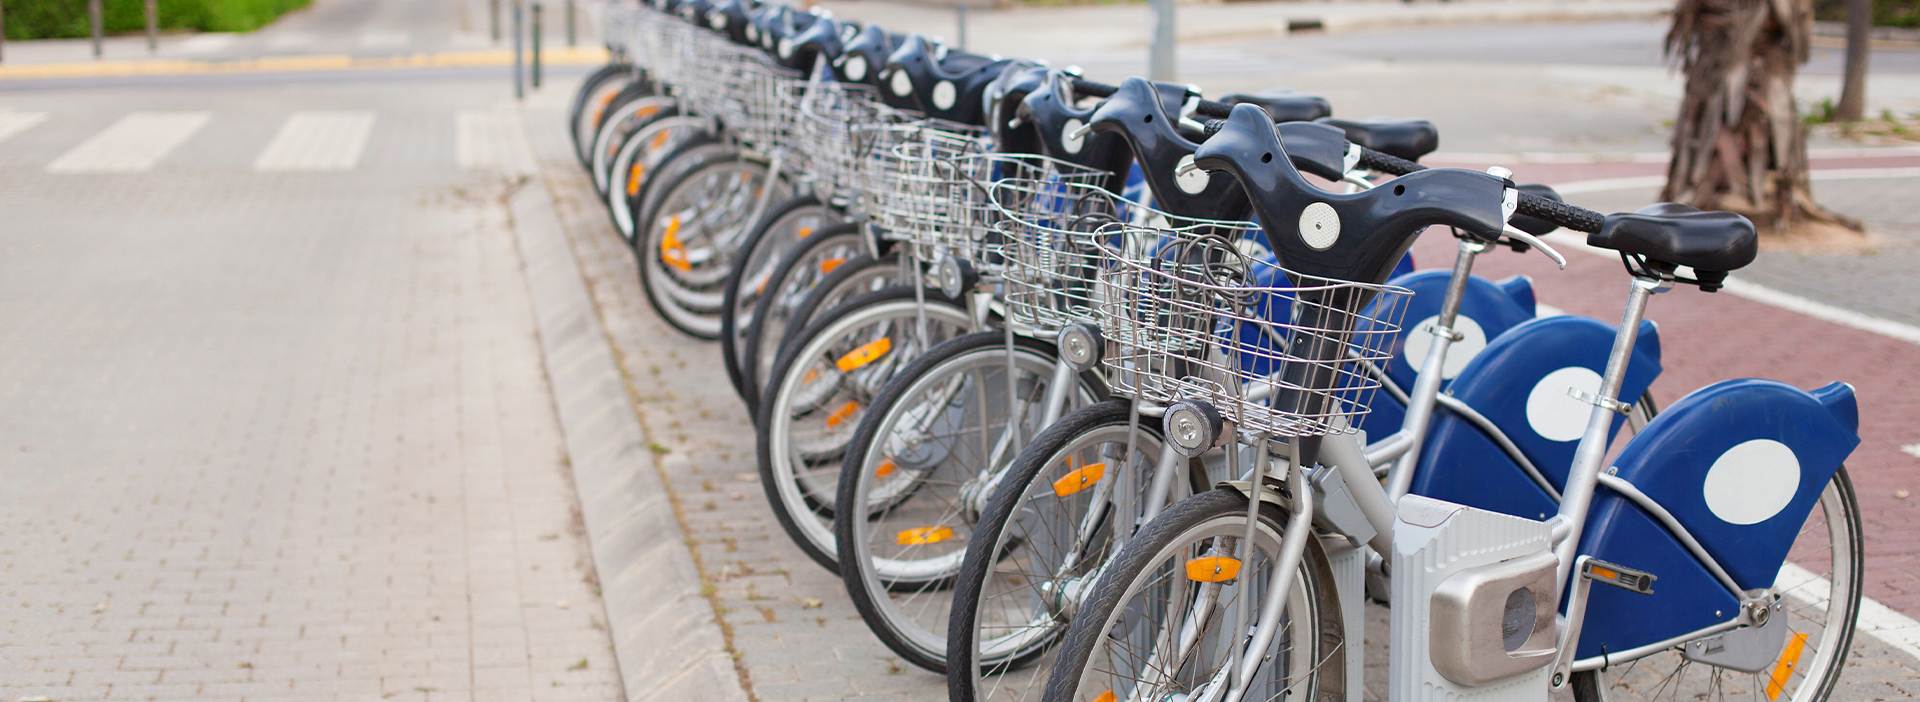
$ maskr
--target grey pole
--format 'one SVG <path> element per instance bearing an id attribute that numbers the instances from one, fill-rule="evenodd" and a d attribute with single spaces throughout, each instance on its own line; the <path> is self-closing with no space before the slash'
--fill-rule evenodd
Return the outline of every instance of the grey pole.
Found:
<path id="1" fill-rule="evenodd" d="M 492 40 L 496 45 L 501 39 L 501 11 L 500 4 L 501 0 L 489 0 L 490 23 Z"/>
<path id="2" fill-rule="evenodd" d="M 542 4 L 536 1 L 531 4 L 531 42 L 532 46 L 531 59 L 531 87 L 537 90 L 542 85 L 542 63 L 541 59 L 542 47 Z"/>
<path id="3" fill-rule="evenodd" d="M 93 56 L 98 60 L 102 57 L 103 13 L 101 0 L 88 0 L 87 8 L 91 27 L 91 35 Z"/>
<path id="4" fill-rule="evenodd" d="M 525 93 L 524 80 L 523 45 L 522 8 L 520 3 L 516 0 L 512 7 L 513 52 L 514 53 L 513 74 L 514 89 L 516 99 L 523 99 Z"/>
<path id="5" fill-rule="evenodd" d="M 1176 77 L 1175 52 L 1176 33 L 1175 26 L 1175 0 L 1149 0 L 1152 32 L 1150 39 L 1149 74 L 1151 79 L 1157 81 L 1174 81 Z"/>
<path id="6" fill-rule="evenodd" d="M 0 61 L 4 61 L 5 34 L 4 13 L 4 0 L 0 0 Z"/>
<path id="7" fill-rule="evenodd" d="M 571 48 L 577 46 L 576 21 L 577 8 L 576 7 L 576 0 L 566 0 L 566 26 L 568 47 Z"/>
<path id="8" fill-rule="evenodd" d="M 146 30 L 150 54 L 157 54 L 157 0 L 145 0 L 145 8 Z"/>
<path id="9" fill-rule="evenodd" d="M 957 47 L 962 50 L 965 50 L 967 43 L 967 6 L 963 4 L 955 5 L 956 12 L 957 34 L 958 42 Z"/>
<path id="10" fill-rule="evenodd" d="M 1872 21 L 1872 0 L 1848 0 L 1847 40 L 1842 89 L 1834 114 L 1836 121 L 1858 121 L 1864 118 L 1867 71 L 1870 53 L 1870 28 Z"/>

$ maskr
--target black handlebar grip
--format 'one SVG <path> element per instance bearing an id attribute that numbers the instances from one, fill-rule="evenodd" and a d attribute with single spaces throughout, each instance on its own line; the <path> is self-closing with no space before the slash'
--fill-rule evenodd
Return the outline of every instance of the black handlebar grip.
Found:
<path id="1" fill-rule="evenodd" d="M 1231 115 L 1233 105 L 1203 99 L 1198 102 L 1195 112 L 1199 115 L 1223 120 Z"/>
<path id="2" fill-rule="evenodd" d="M 1094 82 L 1080 77 L 1071 78 L 1071 87 L 1075 92 L 1086 96 L 1103 99 L 1110 97 L 1117 91 L 1117 87 Z"/>
<path id="3" fill-rule="evenodd" d="M 1405 175 L 1427 169 L 1425 166 L 1378 151 L 1362 148 L 1359 165 L 1369 170 L 1396 176 Z"/>
<path id="4" fill-rule="evenodd" d="M 1604 224 L 1605 220 L 1604 216 L 1596 212 L 1555 200 L 1522 192 L 1520 196 L 1516 214 L 1529 216 L 1546 221 L 1567 229 L 1589 233 L 1598 232 Z"/>

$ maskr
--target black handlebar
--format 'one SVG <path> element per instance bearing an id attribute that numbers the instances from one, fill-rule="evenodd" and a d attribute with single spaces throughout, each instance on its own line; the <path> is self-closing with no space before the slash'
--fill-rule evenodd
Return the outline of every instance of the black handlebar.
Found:
<path id="1" fill-rule="evenodd" d="M 1102 84 L 1079 77 L 1074 77 L 1071 84 L 1074 91 L 1080 95 L 1102 99 L 1110 97 L 1119 89 L 1115 86 Z M 1224 119 L 1232 113 L 1232 105 L 1209 100 L 1200 99 L 1195 109 L 1196 114 L 1215 119 Z"/>
<path id="2" fill-rule="evenodd" d="M 1522 191 L 1518 199 L 1516 214 L 1533 217 L 1567 229 L 1590 233 L 1597 232 L 1604 225 L 1605 217 L 1598 212 Z M 1394 176 L 1406 175 L 1426 169 L 1426 166 L 1361 146 L 1361 156 L 1357 165 L 1368 170 Z M 1211 136 L 1219 131 L 1228 123 L 1224 120 L 1208 120 L 1204 125 L 1206 135 Z"/>

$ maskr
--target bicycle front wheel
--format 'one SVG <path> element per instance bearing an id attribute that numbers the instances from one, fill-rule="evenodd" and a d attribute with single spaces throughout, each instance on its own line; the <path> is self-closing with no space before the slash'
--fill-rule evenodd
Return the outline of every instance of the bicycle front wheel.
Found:
<path id="1" fill-rule="evenodd" d="M 788 249 L 798 245 L 838 219 L 835 212 L 810 195 L 802 195 L 774 205 L 755 227 L 736 257 L 734 266 L 723 286 L 723 299 L 720 318 L 722 359 L 732 385 L 743 400 L 748 400 L 742 346 L 753 323 L 753 314 L 759 299 L 771 286 L 770 281 Z"/>
<path id="2" fill-rule="evenodd" d="M 972 526 L 990 490 L 1027 441 L 1043 428 L 1058 353 L 1049 343 L 1018 336 L 1011 350 L 1002 331 L 968 334 L 931 348 L 882 388 L 853 436 L 841 475 L 836 503 L 871 505 L 864 513 L 841 511 L 835 516 L 836 537 L 843 580 L 859 613 L 879 639 L 908 662 L 932 671 L 945 673 L 952 582 L 961 567 Z M 1075 373 L 1062 391 L 1066 410 L 1091 402 L 1101 394 L 1097 377 Z"/>
<path id="3" fill-rule="evenodd" d="M 1830 698 L 1843 668 L 1855 631 L 1863 590 L 1864 548 L 1859 510 L 1849 476 L 1843 466 L 1829 483 L 1796 540 L 1772 590 L 1786 602 L 1788 648 L 1775 665 L 1758 673 L 1747 673 L 1690 661 L 1676 648 L 1597 670 L 1575 673 L 1569 683 L 1578 702 L 1599 702 L 1629 700 L 1768 700 L 1772 702 L 1813 702 Z"/>
<path id="4" fill-rule="evenodd" d="M 642 286 L 652 304 L 670 324 L 696 338 L 713 339 L 719 336 L 724 283 L 732 267 L 734 257 L 751 228 L 753 213 L 765 197 L 778 201 L 788 196 L 786 184 L 771 177 L 766 160 L 740 153 L 717 155 L 688 169 L 685 176 L 665 190 L 654 216 L 645 222 L 644 233 L 635 239 Z"/>
<path id="5" fill-rule="evenodd" d="M 967 332 L 969 318 L 961 304 L 929 291 L 923 305 L 912 288 L 897 287 L 856 297 L 821 315 L 812 326 L 790 341 L 775 364 L 758 414 L 756 452 L 764 490 L 780 524 L 806 554 L 824 567 L 838 572 L 833 523 L 840 469 L 853 434 L 880 389 L 910 361 L 937 343 Z"/>
<path id="6" fill-rule="evenodd" d="M 1058 654 L 1043 697 L 1046 702 L 1090 702 L 1115 700 L 1173 700 L 1195 698 L 1230 679 L 1229 664 L 1239 660 L 1233 650 L 1246 648 L 1259 605 L 1274 596 L 1286 596 L 1281 620 L 1242 699 L 1344 701 L 1344 629 L 1330 568 L 1317 539 L 1311 538 L 1287 593 L 1266 593 L 1288 516 L 1272 503 L 1262 503 L 1252 551 L 1240 548 L 1246 532 L 1249 498 L 1235 490 L 1211 490 L 1173 505 L 1126 544 L 1076 615 Z M 1240 556 L 1237 571 L 1223 578 L 1224 571 L 1200 559 L 1233 557 Z"/>

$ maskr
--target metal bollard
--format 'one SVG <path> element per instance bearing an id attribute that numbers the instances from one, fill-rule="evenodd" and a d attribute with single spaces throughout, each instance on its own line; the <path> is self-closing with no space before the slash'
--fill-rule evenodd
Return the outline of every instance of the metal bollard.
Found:
<path id="1" fill-rule="evenodd" d="M 4 0 L 0 0 L 0 61 L 4 61 L 5 34 L 4 11 Z"/>
<path id="2" fill-rule="evenodd" d="M 967 43 L 967 13 L 968 9 L 965 4 L 959 4 L 955 6 L 956 11 L 957 37 L 957 48 L 965 50 Z"/>
<path id="3" fill-rule="evenodd" d="M 490 25 L 492 41 L 496 44 L 501 40 L 501 28 L 500 5 L 501 0 L 489 0 Z"/>
<path id="4" fill-rule="evenodd" d="M 537 90 L 541 86 L 542 80 L 542 4 L 536 1 L 531 4 L 531 42 L 532 46 L 531 59 L 531 87 Z"/>
<path id="5" fill-rule="evenodd" d="M 91 27 L 91 36 L 93 56 L 98 60 L 102 57 L 103 23 L 103 10 L 101 0 L 88 0 L 87 9 Z"/>
<path id="6" fill-rule="evenodd" d="M 566 0 L 566 23 L 567 43 L 569 48 L 577 47 L 576 21 L 577 9 L 576 4 L 576 0 Z"/>
<path id="7" fill-rule="evenodd" d="M 525 95 L 523 61 L 523 42 L 522 9 L 520 4 L 517 0 L 513 3 L 512 12 L 512 23 L 514 52 L 513 73 L 514 90 L 516 99 L 523 99 Z"/>
<path id="8" fill-rule="evenodd" d="M 146 0 L 145 7 L 146 31 L 150 55 L 157 55 L 157 0 Z"/>

